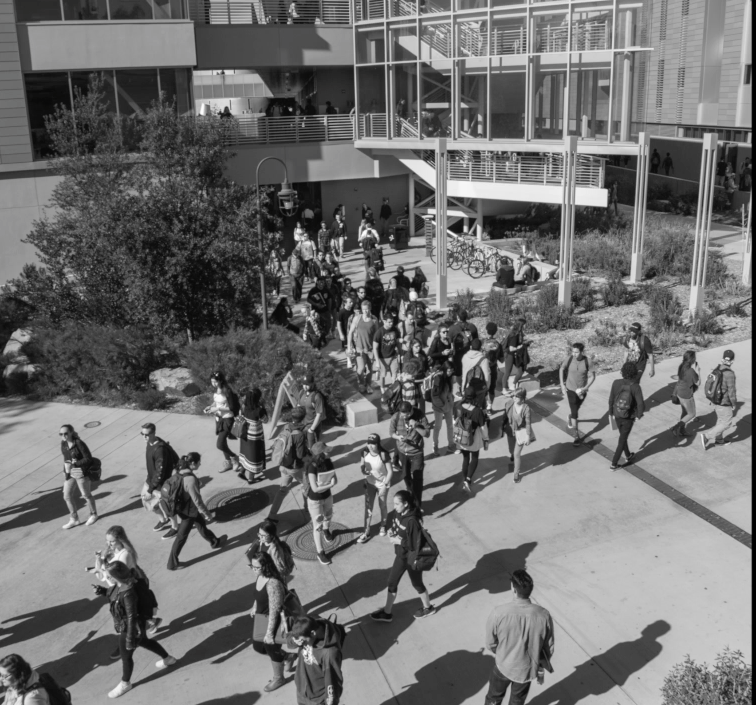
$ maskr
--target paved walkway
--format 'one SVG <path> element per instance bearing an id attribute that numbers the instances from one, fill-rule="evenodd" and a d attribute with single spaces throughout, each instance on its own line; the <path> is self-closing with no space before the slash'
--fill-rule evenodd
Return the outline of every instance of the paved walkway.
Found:
<path id="1" fill-rule="evenodd" d="M 531 690 L 530 705 L 655 705 L 666 672 L 686 655 L 710 662 L 726 644 L 751 658 L 751 552 L 746 546 L 628 472 L 611 472 L 599 446 L 574 449 L 560 426 L 566 418 L 561 398 L 545 389 L 534 399 L 545 415 L 535 414 L 536 442 L 525 453 L 523 482 L 511 483 L 504 440 L 495 441 L 481 459 L 471 499 L 459 488 L 460 455 L 429 460 L 425 471 L 427 523 L 442 551 L 439 569 L 426 575 L 437 615 L 417 622 L 411 617 L 419 602 L 406 579 L 400 586 L 393 624 L 371 623 L 368 613 L 381 606 L 393 547 L 377 536 L 364 546 L 351 543 L 335 555 L 331 567 L 300 559 L 293 583 L 310 611 L 336 615 L 350 628 L 345 648 L 346 705 L 481 705 L 493 659 L 483 651 L 485 619 L 493 606 L 511 598 L 506 573 L 525 566 L 536 580 L 535 600 L 550 610 L 556 622 L 555 673 Z M 150 529 L 154 522 L 140 507 L 138 495 L 144 474 L 144 446 L 138 428 L 149 419 L 180 452 L 201 451 L 205 497 L 240 487 L 233 473 L 220 474 L 210 418 L 71 405 L 2 401 L 0 409 L 0 549 L 4 564 L 0 576 L 0 653 L 18 652 L 71 688 L 76 705 L 101 704 L 120 676 L 120 665 L 107 658 L 116 643 L 106 603 L 91 596 L 91 575 L 84 573 L 110 524 L 124 525 L 140 554 L 140 563 L 151 577 L 165 623 L 159 639 L 181 660 L 175 668 L 156 672 L 153 655 L 137 650 L 133 689 L 124 703 L 208 705 L 290 704 L 295 701 L 292 684 L 268 696 L 261 692 L 270 675 L 268 661 L 251 650 L 250 575 L 243 555 L 264 512 L 217 526 L 230 536 L 227 546 L 215 553 L 193 533 L 183 555 L 187 570 L 169 574 L 164 568 L 170 546 Z M 678 448 L 666 431 L 677 415 L 664 396 L 678 361 L 661 361 L 655 377 L 642 385 L 653 406 L 632 436 L 639 466 L 749 532 L 751 525 L 751 344 L 735 345 L 739 395 L 744 402 L 733 444 L 704 454 L 693 445 Z M 97 525 L 61 532 L 66 512 L 60 490 L 59 424 L 72 423 L 104 464 L 105 475 L 95 494 L 102 519 Z M 356 461 L 368 431 L 388 433 L 385 421 L 371 428 L 329 430 L 341 481 L 335 494 L 335 520 L 354 533 L 362 522 L 362 483 Z M 596 441 L 613 448 L 613 435 L 601 422 L 610 375 L 596 382 L 584 407 Z M 296 492 L 283 506 L 282 527 L 288 531 L 299 524 Z M 721 349 L 701 353 L 701 368 L 707 371 L 721 355 Z M 702 408 L 699 414 L 705 424 L 713 418 Z M 261 485 L 274 490 L 275 477 Z"/>

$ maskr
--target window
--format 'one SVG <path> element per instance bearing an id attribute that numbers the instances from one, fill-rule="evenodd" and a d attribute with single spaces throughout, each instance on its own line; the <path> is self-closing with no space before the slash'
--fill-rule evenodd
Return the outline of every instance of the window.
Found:
<path id="1" fill-rule="evenodd" d="M 46 159 L 51 153 L 49 137 L 45 125 L 45 117 L 53 114 L 57 105 L 71 106 L 71 97 L 68 77 L 67 73 L 37 73 L 25 75 L 25 83 L 33 150 L 35 159 Z"/>
<path id="2" fill-rule="evenodd" d="M 62 0 L 63 10 L 63 19 L 80 21 L 85 20 L 108 20 L 108 13 L 107 0 Z"/>
<path id="3" fill-rule="evenodd" d="M 184 18 L 183 4 L 182 0 L 15 0 L 17 22 L 109 20 L 149 20 L 180 19 Z"/>
<path id="4" fill-rule="evenodd" d="M 743 83 L 745 85 L 750 85 L 752 76 L 752 64 L 746 64 L 744 68 L 744 72 Z"/>
<path id="5" fill-rule="evenodd" d="M 116 71 L 117 81 L 119 109 L 121 115 L 130 115 L 143 112 L 150 107 L 153 102 L 158 100 L 159 96 L 158 89 L 158 74 L 156 69 L 129 69 Z"/>
<path id="6" fill-rule="evenodd" d="M 17 22 L 61 21 L 61 7 L 60 0 L 16 0 L 15 3 Z"/>

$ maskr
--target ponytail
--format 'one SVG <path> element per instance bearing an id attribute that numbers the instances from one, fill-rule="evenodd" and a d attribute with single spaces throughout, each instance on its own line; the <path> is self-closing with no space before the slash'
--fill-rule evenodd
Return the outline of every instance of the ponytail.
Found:
<path id="1" fill-rule="evenodd" d="M 196 452 L 191 452 L 187 454 L 180 457 L 178 469 L 181 470 L 186 470 L 190 468 L 190 465 L 194 464 L 195 465 L 199 463 L 201 459 L 201 455 Z"/>

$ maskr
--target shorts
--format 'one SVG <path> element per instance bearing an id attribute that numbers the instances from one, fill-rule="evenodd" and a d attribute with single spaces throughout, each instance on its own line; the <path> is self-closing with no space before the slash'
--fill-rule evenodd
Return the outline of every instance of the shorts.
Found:
<path id="1" fill-rule="evenodd" d="M 398 355 L 390 358 L 378 358 L 378 370 L 382 377 L 390 374 L 394 380 L 397 376 L 399 371 L 399 360 Z"/>

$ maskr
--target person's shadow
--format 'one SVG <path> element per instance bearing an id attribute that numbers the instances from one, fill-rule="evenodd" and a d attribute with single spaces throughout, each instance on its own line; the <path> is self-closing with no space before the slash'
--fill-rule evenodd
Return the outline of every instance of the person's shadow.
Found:
<path id="1" fill-rule="evenodd" d="M 322 615 L 323 613 L 346 608 L 350 604 L 354 604 L 365 598 L 372 597 L 384 591 L 388 569 L 381 568 L 363 571 L 351 576 L 347 581 L 330 590 L 321 596 L 304 605 L 305 613 L 310 614 Z"/>
<path id="2" fill-rule="evenodd" d="M 484 555 L 478 560 L 474 568 L 454 579 L 439 589 L 433 591 L 432 597 L 434 601 L 445 595 L 450 595 L 445 602 L 438 604 L 439 609 L 446 609 L 466 597 L 485 589 L 491 594 L 503 593 L 509 590 L 511 585 L 510 576 L 513 571 L 526 568 L 527 559 L 537 546 L 537 542 L 530 542 L 513 549 L 500 549 Z"/>
<path id="3" fill-rule="evenodd" d="M 255 691 L 247 693 L 239 693 L 225 697 L 215 698 L 196 704 L 199 705 L 253 705 L 258 702 L 261 696 L 259 692 Z"/>
<path id="4" fill-rule="evenodd" d="M 619 643 L 603 653 L 589 659 L 575 668 L 573 672 L 533 698 L 528 705 L 574 705 L 591 696 L 601 696 L 608 693 L 617 686 L 623 686 L 632 675 L 638 672 L 661 653 L 663 647 L 657 640 L 672 628 L 665 620 L 659 620 L 644 628 L 639 638 L 633 641 Z"/>
<path id="5" fill-rule="evenodd" d="M 94 668 L 107 666 L 114 662 L 109 659 L 109 654 L 118 647 L 118 635 L 114 633 L 95 636 L 99 631 L 93 629 L 81 640 L 69 648 L 66 654 L 57 659 L 35 666 L 37 672 L 49 672 L 62 687 L 69 688 L 91 673 Z"/>
<path id="6" fill-rule="evenodd" d="M 461 705 L 477 695 L 486 685 L 494 664 L 494 656 L 485 654 L 482 649 L 476 653 L 462 650 L 452 651 L 421 667 L 416 673 L 416 682 L 405 687 L 403 691 L 385 701 L 380 705 L 417 705 L 421 703 L 442 703 L 446 705 Z"/>

